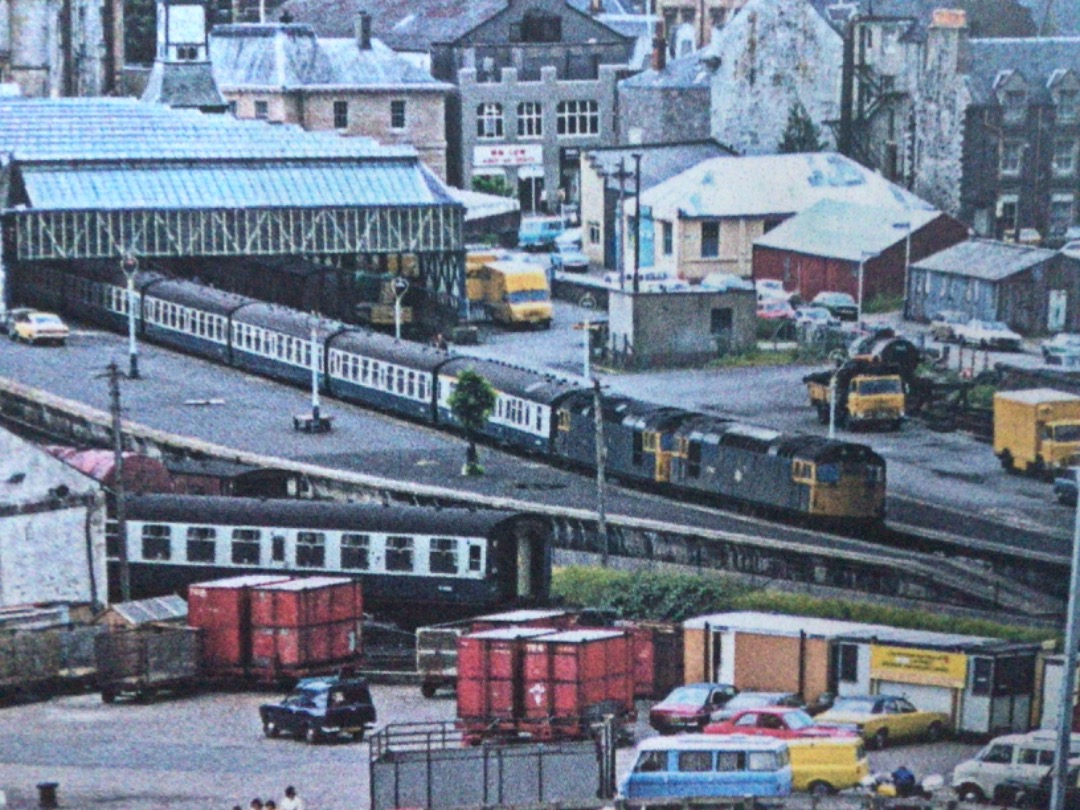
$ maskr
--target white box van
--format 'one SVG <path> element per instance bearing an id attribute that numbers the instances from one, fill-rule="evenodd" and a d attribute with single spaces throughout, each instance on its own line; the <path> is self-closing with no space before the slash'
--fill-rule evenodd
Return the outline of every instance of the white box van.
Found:
<path id="1" fill-rule="evenodd" d="M 995 738 L 973 758 L 957 765 L 953 772 L 952 786 L 959 798 L 964 801 L 985 801 L 993 799 L 996 787 L 1008 779 L 1020 779 L 1037 782 L 1053 763 L 1057 737 L 1056 732 L 1048 730 L 1038 730 L 1022 734 L 1012 734 Z M 1080 734 L 1071 734 L 1070 756 L 1080 755 Z"/>

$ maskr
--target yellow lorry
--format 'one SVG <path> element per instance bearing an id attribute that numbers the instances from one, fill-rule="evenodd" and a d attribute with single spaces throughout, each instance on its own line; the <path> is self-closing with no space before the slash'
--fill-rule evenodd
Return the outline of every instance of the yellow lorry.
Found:
<path id="1" fill-rule="evenodd" d="M 553 313 L 550 286 L 545 268 L 539 265 L 502 259 L 495 254 L 469 254 L 466 263 L 466 289 L 469 303 L 484 306 L 494 321 L 509 325 L 527 325 L 545 329 L 550 327 Z"/>
<path id="2" fill-rule="evenodd" d="M 1005 470 L 1030 472 L 1047 478 L 1056 470 L 1074 464 L 1080 454 L 1080 397 L 1053 389 L 1041 388 L 1021 391 L 998 392 L 994 396 L 993 407 L 994 429 L 994 451 Z"/>
<path id="3" fill-rule="evenodd" d="M 899 429 L 905 414 L 905 395 L 902 375 L 899 367 L 874 360 L 850 359 L 833 372 L 826 371 L 816 372 L 803 378 L 808 390 L 811 406 L 815 408 L 822 424 L 830 422 L 832 384 L 834 374 L 837 399 L 835 416 L 837 424 L 850 427 L 863 426 L 880 426 L 895 430 Z"/>

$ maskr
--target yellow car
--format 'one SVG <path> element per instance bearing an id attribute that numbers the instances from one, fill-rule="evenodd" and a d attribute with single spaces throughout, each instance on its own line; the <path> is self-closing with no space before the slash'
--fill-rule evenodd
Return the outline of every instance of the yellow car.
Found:
<path id="1" fill-rule="evenodd" d="M 869 746 L 880 749 L 895 741 L 922 738 L 935 741 L 945 736 L 949 726 L 949 717 L 942 713 L 919 710 L 903 697 L 881 695 L 839 697 L 829 710 L 814 718 L 819 725 L 837 725 L 853 727 L 867 742 Z"/>
<path id="2" fill-rule="evenodd" d="M 56 343 L 63 346 L 69 336 L 69 329 L 59 317 L 52 313 L 33 310 L 15 310 L 10 315 L 8 330 L 10 337 L 14 340 L 32 344 L 43 343 Z"/>

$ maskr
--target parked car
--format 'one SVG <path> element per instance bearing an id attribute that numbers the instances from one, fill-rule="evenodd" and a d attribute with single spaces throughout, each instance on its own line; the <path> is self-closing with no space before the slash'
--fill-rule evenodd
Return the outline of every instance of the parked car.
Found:
<path id="1" fill-rule="evenodd" d="M 376 710 L 366 681 L 359 678 L 329 676 L 301 679 L 291 693 L 279 703 L 261 705 L 259 710 L 264 732 L 267 737 L 290 735 L 315 743 L 325 740 L 347 736 L 356 741 L 363 740 L 364 732 L 376 722 Z"/>
<path id="2" fill-rule="evenodd" d="M 722 291 L 742 290 L 751 291 L 755 289 L 754 284 L 748 279 L 732 273 L 718 272 L 707 274 L 701 281 L 701 288 Z"/>
<path id="3" fill-rule="evenodd" d="M 522 219 L 518 234 L 518 246 L 525 250 L 550 250 L 554 248 L 557 239 L 565 230 L 565 224 L 560 217 L 531 217 Z"/>
<path id="4" fill-rule="evenodd" d="M 13 340 L 25 342 L 30 344 L 45 343 L 53 343 L 63 346 L 70 334 L 69 328 L 56 314 L 28 309 L 13 310 L 9 319 L 8 334 Z"/>
<path id="5" fill-rule="evenodd" d="M 1007 779 L 995 789 L 992 799 L 994 805 L 1004 807 L 1016 807 L 1028 810 L 1042 810 L 1049 807 L 1053 786 L 1053 766 L 1046 769 L 1046 773 L 1037 779 L 1028 779 L 1017 777 Z M 1067 810 L 1080 810 L 1080 789 L 1077 782 L 1080 777 L 1080 759 L 1070 759 L 1065 785 L 1064 806 Z"/>
<path id="6" fill-rule="evenodd" d="M 822 307 L 841 320 L 856 321 L 859 317 L 859 308 L 855 300 L 850 294 L 839 292 L 824 291 L 818 293 L 810 304 L 816 307 Z"/>
<path id="7" fill-rule="evenodd" d="M 649 717 L 650 725 L 663 735 L 681 731 L 701 731 L 727 703 L 739 693 L 733 685 L 712 683 L 695 683 L 676 688 L 651 709 Z"/>
<path id="8" fill-rule="evenodd" d="M 768 706 L 760 708 L 739 711 L 726 720 L 709 724 L 704 729 L 705 733 L 714 734 L 747 734 L 773 737 L 785 739 L 836 737 L 840 736 L 847 737 L 855 736 L 855 732 L 847 727 L 819 725 L 804 709 L 792 707 Z"/>
<path id="9" fill-rule="evenodd" d="M 871 746 L 881 749 L 891 742 L 922 737 L 934 741 L 944 737 L 948 729 L 949 718 L 943 713 L 919 710 L 903 697 L 884 695 L 838 697 L 831 709 L 817 716 L 817 722 L 827 725 L 851 725 Z"/>
<path id="10" fill-rule="evenodd" d="M 780 299 L 767 299 L 758 302 L 757 311 L 757 317 L 766 320 L 792 320 L 795 316 L 795 311 L 788 302 Z"/>
<path id="11" fill-rule="evenodd" d="M 728 720 L 736 714 L 744 710 L 776 706 L 787 707 L 805 708 L 802 699 L 795 693 L 771 692 L 741 692 L 725 705 L 714 717 L 714 721 L 718 722 Z"/>
<path id="12" fill-rule="evenodd" d="M 587 273 L 589 269 L 589 259 L 582 251 L 577 243 L 557 240 L 551 256 L 551 266 L 553 270 L 577 273 Z"/>
<path id="13" fill-rule="evenodd" d="M 841 323 L 840 319 L 823 307 L 809 306 L 811 307 L 801 307 L 794 310 L 794 319 L 797 326 L 806 327 L 838 328 Z"/>
<path id="14" fill-rule="evenodd" d="M 1059 333 L 1048 339 L 1041 342 L 1040 348 L 1045 363 L 1052 365 L 1074 365 L 1080 358 L 1080 334 L 1070 333 Z"/>
<path id="15" fill-rule="evenodd" d="M 14 339 L 14 324 L 16 319 L 34 311 L 32 308 L 22 307 L 20 308 L 13 308 L 6 311 L 0 321 L 0 331 Z"/>
<path id="16" fill-rule="evenodd" d="M 971 345 L 983 348 L 991 348 L 1003 350 L 1016 351 L 1020 349 L 1022 344 L 1022 337 L 1011 329 L 1004 323 L 999 321 L 976 319 L 971 319 L 965 324 L 959 324 L 954 327 L 954 334 L 961 345 Z"/>
<path id="17" fill-rule="evenodd" d="M 785 290 L 782 281 L 775 279 L 759 279 L 753 282 L 757 295 L 758 301 L 761 302 L 768 300 L 779 300 L 791 303 L 793 298 L 796 297 L 796 293 Z"/>
<path id="18" fill-rule="evenodd" d="M 946 310 L 935 313 L 930 320 L 929 329 L 931 337 L 942 342 L 947 342 L 956 340 L 955 327 L 968 321 L 968 315 L 960 311 L 952 310 Z"/>
<path id="19" fill-rule="evenodd" d="M 1059 503 L 1068 506 L 1077 506 L 1078 490 L 1076 471 L 1074 468 L 1068 468 L 1060 471 L 1055 478 L 1053 484 L 1053 491 Z"/>
<path id="20" fill-rule="evenodd" d="M 959 800 L 982 802 L 998 797 L 1007 781 L 1014 780 L 1029 784 L 1036 783 L 1053 763 L 1057 745 L 1057 733 L 1052 730 L 1038 730 L 1020 734 L 1010 734 L 996 737 L 973 757 L 957 764 L 953 771 L 951 785 Z M 1070 757 L 1074 758 L 1080 755 L 1080 734 L 1073 733 L 1069 739 Z"/>

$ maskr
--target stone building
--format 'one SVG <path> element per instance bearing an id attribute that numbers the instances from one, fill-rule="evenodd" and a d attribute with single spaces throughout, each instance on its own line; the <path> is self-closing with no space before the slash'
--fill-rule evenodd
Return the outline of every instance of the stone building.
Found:
<path id="1" fill-rule="evenodd" d="M 142 102 L 162 104 L 178 109 L 192 109 L 210 113 L 223 113 L 227 106 L 216 85 L 210 64 L 207 19 L 207 3 L 203 0 L 157 0 L 156 9 L 157 28 L 155 61 L 141 97 Z"/>
<path id="2" fill-rule="evenodd" d="M 712 76 L 716 63 L 705 50 L 667 62 L 665 48 L 654 50 L 651 68 L 618 83 L 618 144 L 675 143 L 709 138 L 712 124 L 711 115 Z"/>
<path id="3" fill-rule="evenodd" d="M 0 0 L 0 83 L 14 83 L 26 97 L 90 96 L 108 94 L 118 87 L 123 63 L 123 5 L 121 0 L 108 0 L 102 3 L 89 0 Z"/>
<path id="4" fill-rule="evenodd" d="M 0 455 L 4 460 L 0 474 L 0 586 L 0 608 L 28 603 L 55 602 L 100 605 L 107 600 L 105 540 L 105 501 L 102 487 L 97 481 L 78 472 L 39 448 L 7 431 L 0 429 Z"/>
<path id="5" fill-rule="evenodd" d="M 689 25 L 693 29 L 695 50 L 707 46 L 711 41 L 714 30 L 722 28 L 745 4 L 747 0 L 653 0 L 654 11 L 663 21 L 665 29 L 672 37 L 680 25 Z M 680 58 L 686 55 L 676 52 L 675 57 Z M 669 39 L 669 46 L 674 44 L 673 39 Z"/>
<path id="6" fill-rule="evenodd" d="M 210 42 L 211 61 L 217 85 L 236 117 L 297 124 L 307 130 L 335 131 L 343 135 L 364 135 L 383 143 L 413 145 L 424 162 L 442 179 L 446 178 L 445 98 L 453 86 L 437 80 L 370 36 L 371 17 L 362 14 L 357 18 L 355 38 L 319 38 L 308 24 L 247 24 L 214 27 Z"/>
<path id="7" fill-rule="evenodd" d="M 916 192 L 973 227 L 977 235 L 1019 239 L 1022 229 L 1036 229 L 1043 240 L 1060 243 L 1069 228 L 1078 222 L 1080 187 L 1080 38 L 970 39 L 963 15 L 938 13 L 928 39 L 925 75 L 916 104 Z"/>

